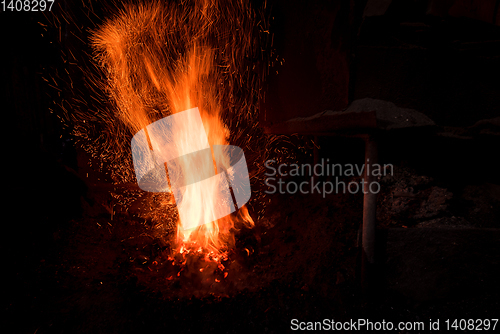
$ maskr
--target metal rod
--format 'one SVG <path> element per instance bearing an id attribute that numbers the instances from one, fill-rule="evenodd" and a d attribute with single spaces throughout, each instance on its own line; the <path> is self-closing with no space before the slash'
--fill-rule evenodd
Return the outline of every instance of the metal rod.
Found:
<path id="1" fill-rule="evenodd" d="M 362 258 L 361 279 L 363 290 L 370 290 L 373 268 L 375 264 L 375 237 L 376 215 L 376 193 L 373 193 L 370 188 L 370 184 L 376 180 L 373 174 L 373 166 L 377 161 L 378 155 L 376 142 L 372 135 L 365 138 L 365 155 L 364 178 L 364 195 L 363 212 L 362 245 Z"/>

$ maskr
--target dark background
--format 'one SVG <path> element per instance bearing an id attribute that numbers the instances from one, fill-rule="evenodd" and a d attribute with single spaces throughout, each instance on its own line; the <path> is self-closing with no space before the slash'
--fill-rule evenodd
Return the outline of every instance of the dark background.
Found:
<path id="1" fill-rule="evenodd" d="M 384 277 L 378 298 L 367 301 L 360 292 L 357 232 L 361 218 L 361 197 L 336 196 L 326 200 L 284 195 L 274 198 L 268 219 L 280 222 L 259 227 L 260 244 L 254 246 L 258 256 L 245 264 L 262 275 L 253 288 L 234 292 L 227 298 L 179 298 L 174 294 L 165 299 L 157 285 L 139 280 L 124 263 L 123 254 L 147 240 L 124 246 L 108 235 L 127 236 L 127 227 L 112 227 L 107 235 L 89 222 L 107 222 L 109 215 L 100 199 L 106 196 L 106 191 L 97 192 L 83 175 L 96 172 L 84 164 L 87 158 L 58 117 L 69 92 L 48 79 L 52 75 L 67 81 L 68 57 L 61 56 L 61 51 L 76 50 L 83 59 L 89 47 L 77 37 L 99 22 L 100 13 L 108 11 L 96 5 L 91 19 L 82 12 L 60 30 L 43 28 L 51 22 L 40 13 L 0 13 L 2 43 L 1 82 L 1 106 L 6 150 L 2 158 L 6 179 L 3 226 L 3 275 L 7 277 L 1 309 L 14 333 L 136 332 L 141 330 L 168 332 L 180 324 L 179 332 L 220 329 L 224 332 L 282 332 L 288 330 L 290 318 L 313 321 L 329 318 L 345 319 L 367 317 L 393 321 L 456 318 L 498 318 L 498 233 L 500 190 L 498 154 L 500 130 L 500 44 L 499 1 L 338 1 L 271 1 L 269 5 L 275 50 L 286 62 L 277 67 L 278 76 L 269 76 L 261 112 L 263 122 L 280 122 L 294 117 L 313 115 L 326 109 L 341 110 L 354 100 L 367 97 L 384 100 L 424 113 L 437 124 L 431 132 L 399 132 L 382 137 L 380 147 L 381 161 L 396 165 L 396 176 L 384 181 L 386 190 L 380 195 L 378 217 L 381 233 Z M 318 138 L 322 156 L 348 162 L 362 160 L 363 146 L 353 139 Z M 75 10 L 79 3 L 65 2 L 62 6 L 65 11 Z M 75 86 L 84 83 L 77 73 L 73 76 Z M 54 16 L 62 10 L 56 2 Z"/>

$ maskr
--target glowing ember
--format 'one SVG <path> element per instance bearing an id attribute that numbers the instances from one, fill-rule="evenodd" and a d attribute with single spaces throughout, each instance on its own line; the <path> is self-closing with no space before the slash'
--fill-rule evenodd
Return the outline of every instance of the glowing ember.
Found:
<path id="1" fill-rule="evenodd" d="M 227 13 L 235 20 L 244 16 L 248 8 L 244 3 L 234 2 L 221 4 L 208 1 L 181 5 L 159 3 L 134 6 L 128 5 L 114 18 L 106 22 L 98 31 L 94 32 L 92 39 L 99 63 L 107 70 L 106 90 L 116 105 L 119 116 L 133 135 L 159 119 L 194 108 L 198 108 L 209 145 L 227 145 L 230 134 L 222 119 L 227 101 L 232 101 L 237 91 L 227 79 L 227 75 L 236 68 L 235 59 L 243 58 L 237 53 L 246 52 L 253 46 L 250 38 L 237 40 L 231 37 L 234 28 L 249 29 L 253 27 L 238 21 L 223 25 L 227 30 L 221 29 L 221 22 L 228 19 Z M 224 252 L 233 245 L 233 231 L 236 223 L 251 227 L 254 223 L 246 208 L 242 207 L 236 214 L 227 216 L 203 225 L 185 230 L 181 226 L 197 226 L 199 221 L 206 221 L 204 208 L 231 204 L 223 199 L 218 187 L 211 182 L 195 182 L 196 186 L 184 191 L 182 205 L 189 205 L 178 209 L 185 214 L 177 225 L 177 251 L 181 254 L 192 252 L 204 253 L 207 260 L 219 262 L 226 256 Z M 172 139 L 181 150 L 191 147 L 206 147 L 200 141 L 206 140 L 199 132 L 193 133 L 192 122 L 180 122 L 172 132 L 176 135 Z M 210 175 L 214 168 L 213 161 L 204 164 L 199 160 L 191 160 L 180 163 L 184 175 L 191 176 L 193 172 Z M 229 168 L 229 157 L 224 150 L 212 150 L 214 161 L 220 161 L 225 168 Z M 149 136 L 149 145 L 156 151 L 166 150 L 158 136 Z M 172 205 L 172 199 L 165 199 L 164 205 Z"/>

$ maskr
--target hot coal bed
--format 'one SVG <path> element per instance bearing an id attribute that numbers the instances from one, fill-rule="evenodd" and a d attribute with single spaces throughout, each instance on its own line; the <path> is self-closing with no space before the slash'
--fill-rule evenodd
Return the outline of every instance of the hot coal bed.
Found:
<path id="1" fill-rule="evenodd" d="M 1 16 L 4 55 L 2 65 L 2 103 L 7 119 L 5 208 L 3 313 L 10 333 L 114 333 L 159 332 L 280 333 L 298 330 L 383 331 L 416 332 L 483 329 L 492 330 L 500 314 L 498 285 L 500 197 L 498 150 L 500 142 L 500 24 L 499 1 L 341 1 L 297 1 L 243 2 L 233 13 L 244 18 L 242 8 L 253 8 L 253 20 L 228 20 L 255 35 L 255 40 L 239 41 L 258 53 L 244 58 L 239 85 L 220 99 L 227 110 L 254 110 L 250 117 L 220 115 L 232 136 L 227 144 L 242 146 L 246 158 L 252 194 L 245 208 L 253 224 L 242 223 L 233 211 L 229 246 L 218 252 L 198 251 L 180 242 L 172 192 L 147 192 L 102 155 L 104 141 L 123 148 L 131 162 L 130 141 L 134 132 L 119 124 L 113 138 L 95 106 L 115 107 L 106 86 L 95 86 L 96 78 L 107 84 L 114 79 L 94 70 L 96 33 L 109 18 L 120 17 L 122 4 L 87 1 L 54 2 L 50 12 L 10 9 L 8 0 Z M 160 120 L 162 105 L 153 105 L 147 115 Z M 234 106 L 225 99 L 236 101 L 251 100 L 250 104 Z M 123 145 L 116 133 L 129 133 Z M 236 189 L 229 198 L 237 204 Z M 224 0 L 209 8 L 223 8 Z M 258 77 L 252 84 L 243 79 Z"/>

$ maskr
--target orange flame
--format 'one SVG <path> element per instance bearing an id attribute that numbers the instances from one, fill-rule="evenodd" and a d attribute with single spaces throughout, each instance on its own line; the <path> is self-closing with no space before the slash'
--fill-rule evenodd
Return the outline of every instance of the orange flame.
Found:
<path id="1" fill-rule="evenodd" d="M 112 19 L 103 24 L 99 30 L 93 33 L 92 42 L 100 65 L 105 69 L 107 80 L 105 84 L 108 94 L 114 102 L 119 116 L 134 134 L 160 118 L 198 106 L 210 145 L 227 145 L 230 133 L 222 121 L 222 111 L 224 100 L 231 100 L 235 92 L 231 82 L 226 79 L 227 74 L 239 65 L 234 62 L 252 47 L 251 39 L 239 38 L 232 35 L 232 29 L 251 29 L 253 25 L 242 22 L 223 23 L 229 19 L 224 11 L 232 11 L 233 17 L 245 17 L 248 7 L 242 0 L 219 4 L 210 0 L 179 5 L 160 3 L 133 5 L 127 5 Z M 237 213 L 190 230 L 183 230 L 179 221 L 177 229 L 177 250 L 182 253 L 187 249 L 202 250 L 218 255 L 232 245 L 235 223 L 239 222 L 247 226 L 253 226 L 253 220 L 244 206 Z M 189 205 L 190 220 L 199 221 L 204 211 L 199 209 L 221 200 L 215 186 L 205 185 L 183 194 L 183 205 Z M 189 126 L 184 125 L 174 131 L 178 145 L 190 145 L 198 138 L 188 133 Z M 229 158 L 224 156 L 221 160 L 229 167 Z M 204 166 L 203 168 L 214 168 L 214 166 Z M 189 160 L 188 164 L 197 163 Z"/>

